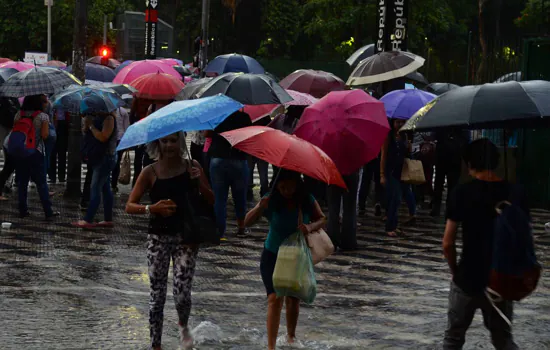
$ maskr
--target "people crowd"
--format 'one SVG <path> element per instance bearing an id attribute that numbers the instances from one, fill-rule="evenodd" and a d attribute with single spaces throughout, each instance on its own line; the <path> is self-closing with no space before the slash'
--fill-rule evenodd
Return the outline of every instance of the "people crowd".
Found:
<path id="1" fill-rule="evenodd" d="M 406 234 L 400 226 L 414 225 L 418 203 L 431 196 L 431 216 L 438 217 L 441 213 L 444 185 L 447 184 L 445 252 L 453 275 L 448 329 L 445 336 L 445 349 L 459 349 L 464 342 L 464 336 L 476 309 L 481 307 L 497 349 L 514 348 L 509 324 L 498 321 L 493 309 L 477 295 L 486 283 L 488 244 L 476 247 L 477 238 L 486 234 L 479 227 L 489 228 L 491 205 L 508 197 L 506 183 L 495 176 L 496 147 L 487 140 L 470 141 L 466 133 L 439 133 L 422 137 L 417 152 L 413 152 L 413 136 L 398 132 L 403 125 L 402 119 L 389 120 L 390 130 L 378 157 L 351 174 L 342 174 L 348 190 L 332 185 L 328 186 L 294 172 L 276 168 L 270 183 L 267 163 L 233 148 L 220 133 L 253 125 L 250 116 L 238 110 L 214 129 L 189 133 L 178 132 L 134 149 L 134 175 L 131 194 L 126 205 L 127 214 L 149 216 L 147 256 L 150 285 L 149 315 L 151 348 L 160 349 L 170 260 L 173 264 L 173 293 L 184 349 L 192 348 L 193 340 L 188 325 L 191 308 L 191 291 L 199 246 L 190 238 L 195 228 L 188 218 L 194 215 L 189 203 L 195 192 L 200 193 L 213 208 L 218 232 L 223 241 L 227 236 L 227 206 L 230 189 L 235 207 L 238 237 L 246 236 L 250 226 L 264 216 L 269 222 L 269 230 L 259 264 L 261 277 L 267 294 L 267 321 L 268 349 L 275 349 L 282 307 L 286 303 L 287 340 L 294 343 L 301 301 L 292 297 L 281 298 L 276 295 L 272 278 L 279 248 L 283 241 L 297 230 L 307 235 L 326 226 L 334 246 L 341 251 L 358 250 L 357 229 L 358 215 L 366 216 L 369 193 L 374 193 L 372 202 L 375 216 L 384 220 L 386 234 L 391 237 Z M 23 218 L 31 215 L 27 205 L 27 191 L 31 180 L 35 184 L 47 221 L 53 220 L 60 213 L 53 209 L 48 185 L 66 181 L 66 157 L 68 145 L 68 124 L 74 116 L 60 109 L 51 109 L 47 95 L 26 96 L 20 108 L 12 99 L 1 99 L 0 135 L 4 152 L 4 167 L 0 175 L 0 200 L 7 200 L 9 179 L 15 173 L 17 187 L 19 215 Z M 126 129 L 172 101 L 154 101 L 135 98 L 129 111 L 122 107 L 111 113 L 94 113 L 81 116 L 84 147 L 94 148 L 95 159 L 88 158 L 81 206 L 86 212 L 82 219 L 73 223 L 74 227 L 85 229 L 114 227 L 113 210 L 123 152 L 115 150 Z M 6 140 L 13 125 L 22 118 L 31 118 L 36 134 L 35 152 L 23 161 L 8 153 Z M 289 107 L 282 115 L 261 120 L 255 125 L 269 125 L 291 134 L 305 108 Z M 405 157 L 423 160 L 426 184 L 414 188 L 400 179 Z M 455 247 L 457 223 L 462 223 L 464 228 L 463 261 L 457 265 Z M 248 212 L 250 201 L 254 199 L 253 171 L 257 164 L 261 184 L 259 202 Z M 466 168 L 476 180 L 472 185 L 458 185 L 461 174 Z M 400 221 L 398 217 L 402 199 L 406 201 L 409 217 Z M 104 208 L 102 221 L 94 221 L 101 202 Z M 502 309 L 511 318 L 512 306 L 506 303 Z M 328 220 L 323 212 L 321 204 L 328 206 Z M 488 152 L 493 161 L 483 158 Z M 188 151 L 186 138 L 192 147 Z"/>

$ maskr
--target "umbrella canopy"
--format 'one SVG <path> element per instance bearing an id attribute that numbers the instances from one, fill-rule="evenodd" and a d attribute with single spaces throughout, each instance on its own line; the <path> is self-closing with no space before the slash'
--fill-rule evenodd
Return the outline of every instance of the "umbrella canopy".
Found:
<path id="1" fill-rule="evenodd" d="M 88 86 L 72 86 L 67 89 L 54 95 L 51 99 L 53 108 L 57 108 L 66 111 L 74 113 L 82 113 L 82 114 L 94 112 L 110 113 L 118 108 L 127 105 L 118 94 L 112 89 Z M 94 99 L 90 97 L 95 96 Z"/>
<path id="2" fill-rule="evenodd" d="M 0 64 L 7 63 L 7 62 L 11 62 L 12 60 L 8 58 L 6 58 L 0 57 Z"/>
<path id="3" fill-rule="evenodd" d="M 189 131 L 212 130 L 222 122 L 230 115 L 244 106 L 233 99 L 222 95 L 212 96 L 212 97 L 174 102 L 158 110 L 152 114 L 129 127 L 126 131 L 118 146 L 118 150 L 126 149 L 150 142 L 180 131 Z"/>
<path id="4" fill-rule="evenodd" d="M 535 81 L 519 82 L 511 81 L 511 82 L 462 87 L 450 91 L 440 96 L 418 111 L 405 125 L 402 130 L 429 130 L 450 127 L 455 127 L 473 129 L 482 129 L 516 127 L 525 127 L 548 126 L 550 114 L 550 81 Z"/>
<path id="5" fill-rule="evenodd" d="M 312 70 L 297 70 L 289 75 L 280 82 L 280 85 L 286 89 L 292 90 L 309 94 L 317 98 L 320 98 L 332 91 L 344 90 L 345 86 L 345 82 L 333 74 L 328 72 Z"/>
<path id="6" fill-rule="evenodd" d="M 246 105 L 244 108 L 244 112 L 248 114 L 249 115 L 252 122 L 258 121 L 258 120 L 268 116 L 272 114 L 275 110 L 279 108 L 281 105 L 271 104 L 265 104 L 263 105 Z"/>
<path id="7" fill-rule="evenodd" d="M 290 105 L 299 106 L 309 106 L 314 104 L 319 101 L 318 99 L 309 94 L 287 89 L 288 94 L 293 98 L 293 100 L 284 104 L 287 106 L 292 106 Z"/>
<path id="8" fill-rule="evenodd" d="M 362 90 L 332 92 L 305 110 L 295 130 L 295 135 L 308 141 L 319 147 L 328 154 L 342 174 L 352 174 L 377 156 L 390 129 L 383 103 L 377 100 Z"/>
<path id="9" fill-rule="evenodd" d="M 137 89 L 127 84 L 119 84 L 113 83 L 99 82 L 91 80 L 86 80 L 84 85 L 88 85 L 92 86 L 106 89 L 110 89 L 117 93 L 117 94 L 121 96 L 123 95 L 132 94 L 138 91 Z"/>
<path id="10" fill-rule="evenodd" d="M 389 80 L 406 76 L 406 75 L 415 71 L 419 68 L 423 66 L 425 60 L 421 57 L 408 52 L 396 51 L 391 51 L 387 52 L 382 52 L 365 59 L 358 64 L 348 79 L 347 85 L 354 86 L 366 85 Z"/>
<path id="11" fill-rule="evenodd" d="M 85 62 L 94 64 L 103 65 L 108 67 L 114 69 L 121 65 L 121 63 L 117 60 L 112 58 L 108 59 L 105 59 L 101 56 L 95 56 L 90 58 Z"/>
<path id="12" fill-rule="evenodd" d="M 430 83 L 429 82 L 422 74 L 417 71 L 410 73 L 405 76 L 405 79 L 408 80 L 424 85 L 428 85 Z"/>
<path id="13" fill-rule="evenodd" d="M 267 115 L 269 115 L 282 105 L 279 104 L 265 104 L 261 105 L 245 105 L 245 112 L 250 115 L 250 117 L 253 122 Z M 296 91 L 290 90 L 286 90 L 289 95 L 293 98 L 293 100 L 284 104 L 284 106 L 303 106 L 308 106 L 312 105 L 319 100 L 309 94 L 301 93 Z M 284 113 L 284 107 L 283 108 Z"/>
<path id="14" fill-rule="evenodd" d="M 353 53 L 346 61 L 346 63 L 352 67 L 356 66 L 357 65 L 363 60 L 375 54 L 375 50 L 376 50 L 375 44 L 370 44 L 365 46 L 364 46 Z"/>
<path id="15" fill-rule="evenodd" d="M 269 77 L 273 80 L 278 83 L 280 82 L 280 80 L 277 76 L 272 73 L 266 71 L 264 74 Z"/>
<path id="16" fill-rule="evenodd" d="M 42 65 L 42 66 L 46 67 L 63 68 L 67 67 L 66 63 L 59 61 L 55 60 L 51 60 Z"/>
<path id="17" fill-rule="evenodd" d="M 12 68 L 0 68 L 0 83 L 4 83 L 10 77 L 18 72 L 16 69 Z"/>
<path id="18" fill-rule="evenodd" d="M 182 78 L 185 77 L 190 76 L 193 74 L 190 69 L 184 66 L 178 65 L 174 65 L 173 68 L 180 74 Z"/>
<path id="19" fill-rule="evenodd" d="M 48 67 L 35 67 L 32 69 L 20 72 L 13 75 L 5 82 L 0 87 L 0 96 L 11 97 L 19 97 L 43 94 L 53 94 L 58 92 L 71 85 L 76 84 L 81 85 L 81 82 L 73 75 L 65 71 L 56 68 Z"/>
<path id="20" fill-rule="evenodd" d="M 277 167 L 301 173 L 331 185 L 336 185 L 346 189 L 345 183 L 343 180 L 334 163 L 325 152 L 314 145 L 293 135 L 286 134 L 282 131 L 263 126 L 251 126 L 222 133 L 221 135 L 234 147 L 242 151 L 267 162 Z"/>
<path id="21" fill-rule="evenodd" d="M 142 76 L 133 81 L 130 85 L 138 90 L 136 97 L 141 98 L 155 100 L 172 100 L 186 85 L 179 79 L 165 73 L 151 73 Z"/>
<path id="22" fill-rule="evenodd" d="M 158 60 L 145 60 L 141 61 L 137 61 L 131 63 L 120 71 L 113 80 L 114 83 L 118 83 L 120 84 L 124 83 L 129 84 L 136 79 L 143 75 L 151 73 L 157 73 L 157 72 L 170 74 L 171 75 L 178 79 L 181 79 L 181 75 L 170 65 Z"/>
<path id="23" fill-rule="evenodd" d="M 460 87 L 459 85 L 448 83 L 432 83 L 425 87 L 425 91 L 432 93 L 439 96 L 440 95 L 449 91 Z"/>
<path id="24" fill-rule="evenodd" d="M 133 62 L 135 62 L 132 60 L 127 60 L 125 61 L 115 68 L 115 74 L 117 74 L 124 68 Z"/>
<path id="25" fill-rule="evenodd" d="M 85 63 L 85 75 L 86 79 L 103 82 L 112 82 L 115 77 L 114 70 L 106 66 L 90 63 Z M 73 71 L 72 65 L 67 67 L 66 71 L 72 73 Z"/>
<path id="26" fill-rule="evenodd" d="M 408 120 L 420 109 L 437 97 L 436 95 L 420 90 L 404 89 L 406 90 L 395 90 L 383 96 L 380 101 L 384 103 L 387 117 L 390 118 Z"/>
<path id="27" fill-rule="evenodd" d="M 518 82 L 522 81 L 522 72 L 511 72 L 513 73 L 509 73 L 502 76 L 496 80 L 495 79 L 495 83 L 512 81 L 516 81 Z"/>
<path id="28" fill-rule="evenodd" d="M 220 75 L 226 73 L 236 72 L 260 74 L 264 74 L 265 71 L 261 64 L 253 58 L 245 55 L 235 54 L 229 54 L 217 56 L 216 58 L 209 62 L 205 70 L 206 73 L 216 73 Z"/>
<path id="29" fill-rule="evenodd" d="M 227 73 L 215 78 L 207 84 L 197 93 L 197 97 L 202 97 L 213 96 L 220 93 L 230 97 L 235 100 L 247 105 L 272 104 L 281 104 L 292 101 L 292 97 L 278 84 L 268 77 L 262 74 Z"/>
<path id="30" fill-rule="evenodd" d="M 173 58 L 159 58 L 158 60 L 171 66 L 176 66 L 181 65 L 181 62 Z"/>
<path id="31" fill-rule="evenodd" d="M 213 78 L 200 78 L 202 79 L 195 80 L 188 83 L 185 86 L 176 97 L 176 100 L 186 100 L 196 98 L 196 93 L 198 93 L 204 86 L 210 82 Z"/>
<path id="32" fill-rule="evenodd" d="M 1 64 L 0 63 L 0 68 L 11 68 L 15 69 L 20 72 L 28 70 L 34 68 L 35 66 L 34 64 L 23 62 L 18 62 L 8 61 L 8 62 Z"/>

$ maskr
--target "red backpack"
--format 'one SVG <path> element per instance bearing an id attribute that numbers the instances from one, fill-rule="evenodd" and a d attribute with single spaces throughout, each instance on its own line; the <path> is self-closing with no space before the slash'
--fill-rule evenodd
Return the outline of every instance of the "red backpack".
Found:
<path id="1" fill-rule="evenodd" d="M 36 111 L 29 116 L 28 117 L 24 111 L 21 111 L 19 120 L 15 122 L 8 143 L 8 152 L 15 157 L 24 158 L 36 153 L 36 130 L 33 122 L 35 117 L 41 113 L 40 111 Z"/>

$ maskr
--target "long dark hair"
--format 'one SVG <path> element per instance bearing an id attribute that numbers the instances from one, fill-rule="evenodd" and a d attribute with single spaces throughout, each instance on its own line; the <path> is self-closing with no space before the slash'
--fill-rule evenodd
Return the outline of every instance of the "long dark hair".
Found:
<path id="1" fill-rule="evenodd" d="M 302 210 L 307 209 L 307 207 L 310 203 L 308 199 L 311 196 L 307 190 L 303 180 L 301 174 L 296 172 L 284 169 L 280 169 L 277 176 L 277 180 L 272 191 L 271 197 L 275 203 L 282 203 L 286 200 L 280 193 L 277 187 L 277 184 L 282 181 L 292 180 L 296 181 L 296 190 L 292 199 L 298 208 L 299 206 Z"/>
<path id="2" fill-rule="evenodd" d="M 22 110 L 27 111 L 43 111 L 43 107 L 42 100 L 43 95 L 32 95 L 30 96 L 26 96 L 21 107 Z"/>

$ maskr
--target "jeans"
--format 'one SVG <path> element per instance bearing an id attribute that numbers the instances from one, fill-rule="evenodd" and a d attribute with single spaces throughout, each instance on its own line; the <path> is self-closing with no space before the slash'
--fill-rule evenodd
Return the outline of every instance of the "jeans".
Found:
<path id="1" fill-rule="evenodd" d="M 268 168 L 269 164 L 266 162 L 255 157 L 250 156 L 248 157 L 249 177 L 248 175 L 249 183 L 249 193 L 251 193 L 254 186 L 253 179 L 255 167 L 257 163 L 258 170 L 260 177 L 260 185 L 261 183 L 260 193 L 261 197 L 269 191 L 269 187 Z"/>
<path id="2" fill-rule="evenodd" d="M 81 201 L 81 205 L 87 207 L 90 200 L 91 185 L 93 174 L 93 169 L 91 166 L 87 165 L 86 169 L 86 173 L 85 180 L 83 188 Z"/>
<path id="3" fill-rule="evenodd" d="M 50 161 L 50 165 L 48 173 L 50 180 L 55 182 L 57 174 L 59 176 L 58 178 L 61 182 L 65 181 L 66 177 L 67 154 L 68 148 L 68 122 L 64 120 L 57 121 L 57 138 L 54 149 L 51 154 Z"/>
<path id="4" fill-rule="evenodd" d="M 375 203 L 378 204 L 382 203 L 383 189 L 380 182 L 380 159 L 376 158 L 368 163 L 363 167 L 363 171 L 361 183 L 359 193 L 359 209 L 364 210 L 366 206 L 366 202 L 369 195 L 371 181 L 374 181 L 375 189 Z"/>
<path id="5" fill-rule="evenodd" d="M 16 159 L 16 165 L 18 188 L 19 214 L 23 215 L 28 212 L 28 208 L 27 201 L 29 180 L 31 180 L 35 183 L 46 217 L 53 217 L 52 204 L 49 198 L 49 191 L 47 183 L 45 168 L 45 156 L 39 152 L 36 153 L 24 159 Z"/>
<path id="6" fill-rule="evenodd" d="M 16 169 L 16 160 L 13 156 L 9 155 L 6 149 L 4 147 L 4 160 L 5 158 L 4 166 L 1 172 L 0 173 L 0 195 L 2 195 L 5 186 L 7 182 Z"/>
<path id="7" fill-rule="evenodd" d="M 439 216 L 442 202 L 442 197 L 445 181 L 445 176 L 447 179 L 447 203 L 453 190 L 460 180 L 461 170 L 461 166 L 460 162 L 450 162 L 447 160 L 439 158 L 441 159 L 436 160 L 436 171 L 434 187 L 434 196 L 432 206 L 432 216 Z"/>
<path id="8" fill-rule="evenodd" d="M 106 155 L 101 163 L 98 164 L 93 167 L 93 173 L 91 181 L 90 202 L 84 220 L 89 223 L 92 223 L 100 204 L 102 195 L 103 195 L 104 215 L 104 220 L 109 222 L 112 221 L 113 213 L 113 204 L 114 200 L 112 190 L 111 192 L 110 179 L 111 173 L 116 163 L 116 155 Z"/>
<path id="9" fill-rule="evenodd" d="M 452 283 L 449 295 L 448 324 L 444 339 L 443 350 L 449 350 L 462 349 L 465 342 L 465 335 L 473 319 L 477 309 L 481 309 L 485 326 L 490 332 L 493 345 L 498 350 L 511 350 L 518 349 L 518 346 L 514 343 L 511 328 L 498 313 L 490 303 L 485 295 L 471 296 L 465 293 L 454 283 Z M 513 308 L 513 301 L 505 301 L 495 304 L 508 319 L 512 322 Z"/>
<path id="10" fill-rule="evenodd" d="M 402 198 L 404 198 L 407 204 L 410 216 L 414 216 L 416 213 L 416 202 L 410 186 L 409 184 L 404 183 L 392 176 L 387 176 L 386 185 L 387 211 L 386 232 L 392 232 L 396 230 L 398 225 L 398 213 L 401 203 Z"/>
<path id="11" fill-rule="evenodd" d="M 217 225 L 221 235 L 225 235 L 227 212 L 227 204 L 229 188 L 231 188 L 237 219 L 244 220 L 247 208 L 246 198 L 248 182 L 248 166 L 246 160 L 213 158 L 212 157 L 210 165 L 210 173 L 215 200 L 214 208 L 216 217 Z"/>
<path id="12" fill-rule="evenodd" d="M 327 227 L 328 233 L 334 245 L 346 249 L 354 249 L 357 247 L 356 232 L 357 224 L 356 209 L 359 178 L 358 172 L 353 174 L 342 176 L 347 186 L 347 190 L 333 185 L 329 186 L 328 193 L 328 208 L 329 214 Z M 339 223 L 341 203 L 343 202 L 343 215 L 341 228 Z"/>
<path id="13" fill-rule="evenodd" d="M 114 168 L 112 172 L 111 183 L 111 185 L 112 189 L 116 189 L 118 186 L 118 180 L 120 173 L 120 168 L 123 155 L 125 151 L 123 150 L 117 152 L 117 160 Z M 120 142 L 121 141 L 117 141 L 117 147 Z"/>

